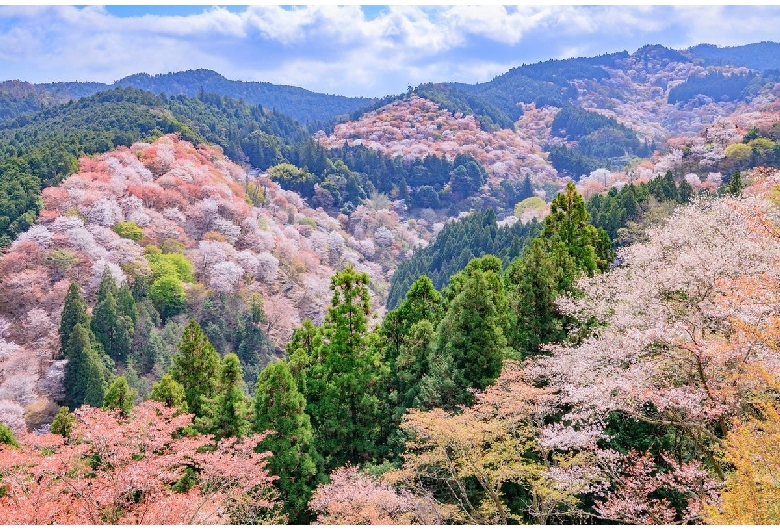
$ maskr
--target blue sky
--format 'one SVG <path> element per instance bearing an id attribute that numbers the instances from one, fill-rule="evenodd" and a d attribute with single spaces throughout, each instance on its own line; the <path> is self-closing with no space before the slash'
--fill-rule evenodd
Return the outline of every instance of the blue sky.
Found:
<path id="1" fill-rule="evenodd" d="M 293 85 L 331 94 L 378 96 L 402 92 L 408 86 L 430 81 L 484 82 L 518 65 L 553 58 L 594 55 L 625 50 L 632 52 L 644 44 L 660 44 L 679 49 L 702 43 L 736 45 L 765 40 L 780 40 L 780 6 L 578 6 L 414 6 L 313 5 L 293 7 L 267 5 L 243 6 L 174 5 L 164 6 L 0 6 L 0 80 L 15 79 L 32 82 L 63 81 L 98 81 L 108 83 L 134 73 L 163 73 L 199 68 L 213 69 L 228 78 Z"/>

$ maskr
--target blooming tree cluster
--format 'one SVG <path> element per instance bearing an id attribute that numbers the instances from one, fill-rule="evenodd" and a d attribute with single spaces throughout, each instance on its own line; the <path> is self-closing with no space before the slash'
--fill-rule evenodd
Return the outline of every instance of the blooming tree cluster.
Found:
<path id="1" fill-rule="evenodd" d="M 0 523 L 11 524 L 207 524 L 281 522 L 274 509 L 276 503 L 272 477 L 265 468 L 268 454 L 255 452 L 255 448 L 264 435 L 256 435 L 243 440 L 225 439 L 215 444 L 208 436 L 182 436 L 181 431 L 191 423 L 192 417 L 155 402 L 145 402 L 135 408 L 130 418 L 85 406 L 77 411 L 77 420 L 68 439 L 52 434 L 23 436 L 19 448 L 4 446 L 0 454 L 0 482 L 3 492 L 0 502 Z"/>
<path id="2" fill-rule="evenodd" d="M 194 146 L 170 134 L 150 143 L 139 143 L 80 161 L 80 170 L 57 187 L 42 190 L 44 208 L 37 223 L 19 237 L 0 260 L 0 313 L 8 323 L 4 338 L 8 353 L 0 359 L 0 400 L 4 422 L 22 428 L 24 410 L 39 399 L 55 398 L 61 369 L 54 369 L 59 350 L 57 329 L 67 286 L 76 280 L 90 306 L 94 303 L 103 272 L 107 267 L 119 286 L 135 275 L 151 273 L 144 249 L 149 245 L 180 250 L 193 265 L 196 283 L 185 284 L 185 290 L 203 289 L 222 294 L 242 292 L 261 294 L 265 301 L 267 334 L 281 348 L 289 339 L 293 329 L 307 317 L 320 322 L 329 298 L 329 278 L 348 262 L 371 276 L 377 310 L 396 264 L 432 236 L 432 232 L 401 221 L 389 201 L 368 201 L 342 222 L 308 206 L 302 198 L 263 176 L 249 178 L 245 170 L 225 158 L 218 147 Z M 248 198 L 246 186 L 249 182 L 264 198 L 257 206 Z M 137 237 L 118 229 L 122 226 L 133 226 Z"/>

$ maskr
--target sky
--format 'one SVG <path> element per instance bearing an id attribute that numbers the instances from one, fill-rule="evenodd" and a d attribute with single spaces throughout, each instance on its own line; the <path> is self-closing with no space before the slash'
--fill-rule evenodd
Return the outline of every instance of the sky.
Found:
<path id="1" fill-rule="evenodd" d="M 701 43 L 731 46 L 767 40 L 780 41 L 780 6 L 569 5 L 544 6 L 458 5 L 335 6 L 315 4 L 295 7 L 272 5 L 172 5 L 0 6 L 0 80 L 16 79 L 36 83 L 58 81 L 94 81 L 110 83 L 134 73 L 156 74 L 203 68 L 217 71 L 229 79 L 291 85 L 329 94 L 376 97 L 404 92 L 407 87 L 426 82 L 458 81 L 468 83 L 485 82 L 516 66 L 551 59 L 597 55 L 625 50 L 631 53 L 645 44 L 660 44 L 680 50 Z"/>

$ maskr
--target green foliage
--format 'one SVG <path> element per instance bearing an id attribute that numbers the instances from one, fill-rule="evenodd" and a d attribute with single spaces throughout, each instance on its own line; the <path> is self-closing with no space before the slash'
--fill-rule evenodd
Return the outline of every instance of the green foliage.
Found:
<path id="1" fill-rule="evenodd" d="M 701 44 L 688 49 L 696 57 L 703 59 L 705 65 L 714 66 L 730 65 L 747 67 L 751 69 L 760 71 L 777 68 L 780 63 L 780 44 L 773 42 L 766 41 L 758 43 L 748 44 L 740 46 L 729 46 L 721 47 L 711 44 Z"/>
<path id="2" fill-rule="evenodd" d="M 181 282 L 177 277 L 171 276 L 163 276 L 154 281 L 150 288 L 149 296 L 160 316 L 164 320 L 181 313 L 186 309 L 184 288 Z"/>
<path id="3" fill-rule="evenodd" d="M 124 363 L 127 359 L 131 348 L 134 330 L 133 325 L 132 310 L 135 306 L 127 299 L 128 293 L 123 295 L 123 308 L 131 312 L 129 316 L 119 309 L 117 301 L 119 290 L 108 268 L 105 268 L 98 294 L 98 300 L 94 307 L 91 322 L 91 329 L 98 342 L 102 345 L 103 349 L 113 360 Z"/>
<path id="4" fill-rule="evenodd" d="M 545 218 L 544 227 L 540 237 L 549 244 L 554 244 L 559 241 L 564 245 L 566 251 L 573 259 L 578 270 L 590 275 L 598 270 L 602 272 L 607 270 L 613 258 L 612 248 L 606 249 L 601 242 L 603 237 L 594 226 L 589 223 L 590 217 L 583 200 L 577 191 L 573 183 L 569 182 L 564 192 L 558 194 L 551 203 L 549 215 Z"/>
<path id="5" fill-rule="evenodd" d="M 625 186 L 619 191 L 612 189 L 606 194 L 593 196 L 587 203 L 587 209 L 591 217 L 593 225 L 604 230 L 612 241 L 618 240 L 618 231 L 633 221 L 637 221 L 642 214 L 648 210 L 650 197 L 661 203 L 685 204 L 689 201 L 693 193 L 692 187 L 683 179 L 677 185 L 671 172 L 667 172 L 663 177 L 657 177 L 649 182 L 636 185 L 632 184 Z"/>
<path id="6" fill-rule="evenodd" d="M 64 351 L 65 357 L 68 361 L 65 367 L 64 381 L 65 391 L 65 404 L 73 410 L 85 404 L 95 407 L 102 407 L 105 389 L 110 378 L 110 370 L 104 363 L 97 346 L 97 342 L 87 326 L 79 322 L 72 330 Z"/>
<path id="7" fill-rule="evenodd" d="M 272 431 L 263 441 L 257 449 L 263 451 L 271 451 L 272 455 L 269 460 L 269 470 L 279 477 L 275 483 L 282 493 L 285 510 L 292 524 L 306 524 L 311 521 L 312 517 L 308 510 L 308 504 L 313 490 L 318 482 L 318 469 L 322 467 L 322 462 L 314 447 L 313 433 L 309 416 L 305 413 L 306 401 L 304 397 L 298 390 L 286 361 L 276 361 L 268 364 L 259 375 L 255 392 L 255 432 Z"/>
<path id="8" fill-rule="evenodd" d="M 690 101 L 701 94 L 715 101 L 726 99 L 733 101 L 744 99 L 748 87 L 756 77 L 756 73 L 735 74 L 726 75 L 717 71 L 708 72 L 703 76 L 691 76 L 686 81 L 671 88 L 668 97 L 668 103 L 673 104 Z"/>
<path id="9" fill-rule="evenodd" d="M 65 404 L 73 410 L 85 403 L 97 407 L 102 406 L 104 389 L 110 379 L 113 366 L 113 362 L 102 353 L 102 347 L 90 329 L 91 321 L 86 309 L 86 304 L 80 294 L 78 285 L 72 281 L 67 292 L 59 329 L 61 352 L 66 361 L 64 378 L 65 394 Z"/>
<path id="10" fill-rule="evenodd" d="M 556 114 L 552 124 L 552 134 L 570 140 L 577 140 L 577 147 L 570 149 L 564 146 L 554 146 L 550 148 L 550 161 L 558 171 L 572 176 L 575 180 L 579 180 L 580 176 L 588 174 L 599 167 L 606 167 L 610 165 L 610 159 L 632 156 L 647 157 L 653 152 L 654 145 L 640 142 L 633 130 L 621 124 L 612 118 L 574 106 L 567 105 Z"/>
<path id="11" fill-rule="evenodd" d="M 213 434 L 218 439 L 236 437 L 240 438 L 248 434 L 251 426 L 250 417 L 250 406 L 249 399 L 243 391 L 243 376 L 240 362 L 237 356 L 231 353 L 223 358 L 220 364 L 216 396 L 211 397 L 203 395 L 202 408 L 203 416 L 196 424 L 201 432 Z"/>
<path id="12" fill-rule="evenodd" d="M 535 239 L 522 257 L 514 261 L 506 271 L 506 279 L 509 305 L 512 310 L 509 314 L 508 338 L 510 346 L 524 356 L 539 354 L 541 344 L 563 341 L 567 336 L 568 320 L 558 312 L 554 302 L 560 294 L 572 292 L 575 278 L 583 274 L 590 275 L 607 270 L 615 257 L 607 231 L 590 225 L 588 212 L 582 198 L 577 192 L 573 183 L 569 181 L 565 191 L 557 195 L 550 205 L 550 214 L 545 218 L 544 227 L 539 237 Z"/>
<path id="13" fill-rule="evenodd" d="M 188 411 L 196 416 L 204 415 L 204 399 L 211 398 L 217 394 L 219 383 L 220 358 L 198 324 L 191 319 L 184 331 L 179 344 L 179 353 L 173 359 L 170 373 L 173 379 L 183 387 Z"/>
<path id="14" fill-rule="evenodd" d="M 76 417 L 69 411 L 68 407 L 63 406 L 59 408 L 59 410 L 53 419 L 50 428 L 50 433 L 60 435 L 65 438 L 69 438 L 76 421 Z"/>
<path id="15" fill-rule="evenodd" d="M 481 390 L 494 381 L 500 373 L 503 361 L 508 355 L 506 338 L 504 334 L 508 306 L 501 273 L 501 261 L 494 256 L 487 255 L 471 261 L 465 269 L 452 277 L 445 293 L 447 300 L 447 310 L 437 329 L 438 343 L 436 347 L 437 355 L 443 359 L 451 360 L 452 380 L 457 389 L 453 400 L 449 402 L 442 400 L 445 408 L 452 410 L 456 405 L 470 404 L 473 396 L 467 389 L 473 388 Z"/>
<path id="16" fill-rule="evenodd" d="M 85 302 L 81 295 L 79 285 L 75 282 L 71 282 L 66 295 L 59 328 L 60 348 L 60 352 L 63 357 L 70 341 L 70 337 L 76 325 L 80 324 L 85 326 L 89 325 L 90 318 L 87 312 L 87 307 Z"/>
<path id="17" fill-rule="evenodd" d="M 728 195 L 737 196 L 741 195 L 742 190 L 744 187 L 742 180 L 740 171 L 735 171 L 730 177 L 728 183 L 726 184 L 725 191 Z"/>
<path id="18" fill-rule="evenodd" d="M 151 392 L 150 399 L 164 403 L 168 407 L 176 408 L 183 412 L 187 412 L 188 410 L 184 387 L 179 383 L 168 373 L 163 375 L 160 381 L 154 384 Z"/>
<path id="19" fill-rule="evenodd" d="M 13 447 L 20 447 L 20 446 L 13 434 L 12 430 L 6 425 L 0 422 L 0 445 L 9 445 Z"/>
<path id="20" fill-rule="evenodd" d="M 375 345 L 376 337 L 367 331 L 368 316 L 370 312 L 368 289 L 368 276 L 364 273 L 358 273 L 351 266 L 331 278 L 332 301 L 320 333 L 310 326 L 296 337 L 292 346 L 291 368 L 302 381 L 301 388 L 306 398 L 307 408 L 315 432 L 316 448 L 325 460 L 327 472 L 348 463 L 363 461 L 375 455 L 382 422 L 378 392 L 381 382 L 388 374 Z M 306 347 L 312 348 L 311 355 L 307 355 Z M 322 341 L 317 338 L 321 332 Z"/>
<path id="21" fill-rule="evenodd" d="M 268 176 L 273 180 L 279 183 L 283 188 L 292 190 L 297 192 L 304 197 L 309 197 L 313 196 L 316 179 L 315 175 L 304 170 L 289 163 L 282 163 L 268 169 Z"/>
<path id="22" fill-rule="evenodd" d="M 189 304 L 188 314 L 198 322 L 211 343 L 218 352 L 224 355 L 234 351 L 240 359 L 245 381 L 251 389 L 254 385 L 259 371 L 277 352 L 276 347 L 272 344 L 264 331 L 267 317 L 263 308 L 263 298 L 258 294 L 253 294 L 248 297 L 240 293 L 210 293 L 198 304 Z"/>
<path id="23" fill-rule="evenodd" d="M 106 391 L 103 400 L 103 408 L 109 410 L 118 410 L 122 416 L 127 417 L 132 410 L 134 403 L 136 392 L 130 389 L 127 380 L 124 376 L 120 376 L 113 381 Z"/>
<path id="24" fill-rule="evenodd" d="M 560 342 L 566 338 L 566 319 L 560 315 L 554 303 L 558 295 L 569 291 L 578 272 L 576 264 L 561 242 L 553 245 L 545 245 L 541 239 L 535 239 L 523 256 L 512 263 L 506 271 L 506 278 L 512 322 L 508 329 L 509 344 L 524 356 L 538 353 L 540 345 L 552 342 Z"/>
<path id="25" fill-rule="evenodd" d="M 141 240 L 144 236 L 143 231 L 136 223 L 129 221 L 125 222 L 120 222 L 113 226 L 112 228 L 119 236 L 136 242 Z"/>
<path id="26" fill-rule="evenodd" d="M 521 254 L 524 248 L 538 232 L 540 227 L 538 223 L 519 224 L 498 228 L 495 212 L 491 209 L 471 214 L 462 219 L 447 224 L 430 245 L 415 252 L 411 259 L 400 264 L 393 275 L 387 301 L 387 307 L 391 309 L 397 306 L 414 281 L 421 276 L 429 276 L 435 288 L 442 289 L 449 281 L 451 276 L 465 267 L 471 259 L 487 254 L 497 255 L 505 265 Z"/>

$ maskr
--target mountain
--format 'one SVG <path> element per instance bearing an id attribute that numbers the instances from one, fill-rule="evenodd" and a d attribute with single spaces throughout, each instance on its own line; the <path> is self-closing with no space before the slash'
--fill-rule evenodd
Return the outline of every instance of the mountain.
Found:
<path id="1" fill-rule="evenodd" d="M 260 82 L 249 82 L 229 80 L 214 71 L 202 69 L 165 74 L 151 75 L 144 73 L 135 74 L 121 79 L 112 84 L 63 82 L 43 83 L 37 86 L 59 97 L 79 98 L 117 87 L 130 87 L 168 96 L 183 95 L 194 97 L 205 92 L 218 94 L 241 100 L 270 109 L 274 109 L 303 123 L 315 121 L 328 121 L 336 117 L 370 105 L 375 99 L 349 97 L 317 93 L 297 87 Z"/>
<path id="2" fill-rule="evenodd" d="M 772 69 L 780 69 L 780 43 L 764 41 L 764 42 L 749 44 L 740 46 L 720 47 L 710 44 L 702 44 L 692 47 L 687 50 L 693 57 L 702 59 L 706 65 L 717 66 L 731 65 L 736 66 L 743 66 L 754 70 L 761 71 Z"/>
<path id="3" fill-rule="evenodd" d="M 133 370 L 123 359 L 121 368 L 135 377 L 135 387 L 147 390 L 168 367 L 188 317 L 196 319 L 220 353 L 238 353 L 249 386 L 270 357 L 278 354 L 305 318 L 320 323 L 330 300 L 329 279 L 348 264 L 369 276 L 374 308 L 380 315 L 394 265 L 413 248 L 425 244 L 411 224 L 401 221 L 388 203 L 369 202 L 358 207 L 346 223 L 311 208 L 296 193 L 285 190 L 266 177 L 249 177 L 244 169 L 226 159 L 218 146 L 193 145 L 172 134 L 151 142 L 138 142 L 97 156 L 80 158 L 78 172 L 42 192 L 43 208 L 35 224 L 21 234 L 0 259 L 0 325 L 0 421 L 19 426 L 24 410 L 38 410 L 37 418 L 51 419 L 51 399 L 61 393 L 62 367 L 57 330 L 69 282 L 77 281 L 88 304 L 93 307 L 106 268 L 118 282 L 133 286 L 133 297 L 148 315 L 135 323 Z M 171 275 L 186 301 L 171 309 L 165 298 L 155 298 L 156 285 Z M 34 426 L 38 420 L 28 418 L 28 425 Z"/>

